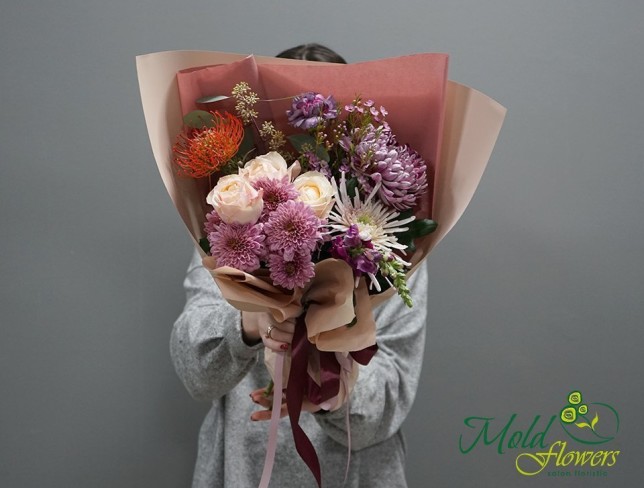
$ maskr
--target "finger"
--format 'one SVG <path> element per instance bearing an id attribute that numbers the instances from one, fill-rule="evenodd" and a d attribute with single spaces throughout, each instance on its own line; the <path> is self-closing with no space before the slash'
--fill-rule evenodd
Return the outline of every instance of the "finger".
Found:
<path id="1" fill-rule="evenodd" d="M 287 333 L 291 335 L 292 336 L 294 332 L 295 328 L 295 319 L 288 319 L 283 322 L 277 324 L 282 331 Z"/>
<path id="2" fill-rule="evenodd" d="M 250 417 L 251 421 L 263 421 L 270 420 L 272 413 L 270 410 L 260 410 L 252 413 Z"/>
<path id="3" fill-rule="evenodd" d="M 283 352 L 288 351 L 290 346 L 289 343 L 284 342 L 280 342 L 263 336 L 262 340 L 265 346 L 270 349 L 277 352 Z"/>
<path id="4" fill-rule="evenodd" d="M 254 396 L 259 395 L 265 395 L 266 393 L 266 387 L 258 389 L 252 391 L 250 394 L 251 398 Z"/>
<path id="5" fill-rule="evenodd" d="M 293 333 L 282 329 L 283 324 L 277 325 L 273 324 L 271 327 L 267 327 L 266 331 L 264 332 L 264 336 L 277 342 L 288 343 L 292 342 Z"/>
<path id="6" fill-rule="evenodd" d="M 272 397 L 267 397 L 263 395 L 259 395 L 255 397 L 251 396 L 252 401 L 256 404 L 262 407 L 267 409 L 271 409 L 272 403 Z"/>
<path id="7" fill-rule="evenodd" d="M 277 352 L 282 351 L 288 351 L 290 343 L 292 339 L 292 335 L 281 330 L 275 325 L 271 325 L 266 330 L 262 336 L 262 340 L 265 346 L 266 347 Z"/>
<path id="8" fill-rule="evenodd" d="M 271 419 L 272 414 L 272 410 L 260 410 L 252 413 L 250 417 L 252 421 L 266 421 Z M 282 404 L 280 411 L 280 417 L 285 417 L 288 413 L 286 404 Z"/>

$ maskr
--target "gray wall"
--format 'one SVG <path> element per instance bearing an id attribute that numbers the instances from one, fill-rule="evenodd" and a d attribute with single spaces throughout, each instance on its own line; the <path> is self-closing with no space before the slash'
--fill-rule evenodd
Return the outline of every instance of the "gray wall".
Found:
<path id="1" fill-rule="evenodd" d="M 353 62 L 426 50 L 451 53 L 450 77 L 487 93 L 509 107 L 506 124 L 476 196 L 460 223 L 431 256 L 430 320 L 424 373 L 416 404 L 405 428 L 409 442 L 409 479 L 411 487 L 584 486 L 641 486 L 644 430 L 642 421 L 644 208 L 643 186 L 644 84 L 644 3 L 635 0 L 601 1 L 451 0 L 388 2 L 382 0 L 261 2 L 74 0 L 4 2 L 0 19 L 0 253 L 2 332 L 0 343 L 0 486 L 8 488 L 51 487 L 177 487 L 189 484 L 197 431 L 205 406 L 191 401 L 173 373 L 167 346 L 171 325 L 183 302 L 181 280 L 192 246 L 160 181 L 150 150 L 139 101 L 134 55 L 171 49 L 208 49 L 269 55 L 307 39 L 327 43 Z M 517 412 L 517 426 L 526 427 L 535 415 L 557 414 L 571 389 L 580 389 L 588 399 L 612 404 L 620 413 L 620 430 L 612 448 L 623 452 L 603 480 L 523 478 L 515 471 L 512 454 L 498 455 L 492 447 L 478 447 L 467 456 L 458 452 L 458 436 L 467 433 L 462 419 L 476 415 L 505 419 Z"/>

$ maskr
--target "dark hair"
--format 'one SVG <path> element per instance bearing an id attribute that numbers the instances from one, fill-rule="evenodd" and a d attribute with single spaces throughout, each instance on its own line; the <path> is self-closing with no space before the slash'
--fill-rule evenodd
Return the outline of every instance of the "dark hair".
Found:
<path id="1" fill-rule="evenodd" d="M 283 58 L 336 63 L 347 64 L 346 60 L 336 52 L 325 46 L 315 43 L 307 43 L 283 51 L 276 55 L 276 57 Z"/>

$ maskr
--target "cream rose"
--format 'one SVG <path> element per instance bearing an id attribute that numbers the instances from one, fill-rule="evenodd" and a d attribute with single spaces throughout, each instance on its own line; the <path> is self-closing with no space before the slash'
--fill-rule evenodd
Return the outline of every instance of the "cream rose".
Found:
<path id="1" fill-rule="evenodd" d="M 334 191 L 330 183 L 322 173 L 315 171 L 310 171 L 301 175 L 294 180 L 293 184 L 299 194 L 298 200 L 309 205 L 313 210 L 317 217 L 322 218 L 326 218 L 333 207 L 334 201 Z"/>
<path id="2" fill-rule="evenodd" d="M 288 174 L 287 164 L 283 157 L 277 152 L 273 151 L 257 157 L 249 161 L 240 169 L 239 174 L 248 179 L 251 183 L 261 178 L 281 179 Z"/>
<path id="3" fill-rule="evenodd" d="M 207 203 L 213 206 L 222 221 L 229 224 L 233 223 L 244 224 L 257 222 L 263 208 L 262 190 L 257 190 L 243 177 L 239 175 L 230 175 L 220 178 L 216 185 L 211 191 L 206 198 Z"/>

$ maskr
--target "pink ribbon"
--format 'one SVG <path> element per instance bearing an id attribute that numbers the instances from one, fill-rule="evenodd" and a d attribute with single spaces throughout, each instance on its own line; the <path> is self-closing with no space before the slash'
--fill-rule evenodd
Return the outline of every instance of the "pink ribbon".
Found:
<path id="1" fill-rule="evenodd" d="M 277 353 L 275 364 L 275 373 L 273 393 L 272 413 L 269 428 L 269 436 L 263 471 L 259 486 L 259 488 L 268 488 L 272 473 L 276 451 L 277 443 L 277 437 L 279 422 L 281 414 L 281 409 L 283 393 L 283 383 L 282 379 L 284 360 L 284 353 Z"/>

